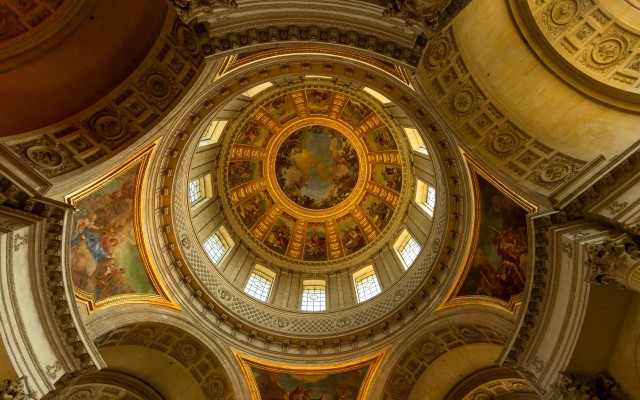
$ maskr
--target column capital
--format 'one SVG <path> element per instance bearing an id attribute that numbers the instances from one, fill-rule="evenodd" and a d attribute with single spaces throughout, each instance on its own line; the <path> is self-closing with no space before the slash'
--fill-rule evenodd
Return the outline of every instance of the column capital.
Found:
<path id="1" fill-rule="evenodd" d="M 601 244 L 587 244 L 588 260 L 586 265 L 590 268 L 588 279 L 591 284 L 616 284 L 622 288 L 626 288 L 625 278 L 629 270 L 640 263 L 640 247 L 632 237 L 626 234 L 623 234 L 616 238 L 612 239 L 606 238 Z"/>

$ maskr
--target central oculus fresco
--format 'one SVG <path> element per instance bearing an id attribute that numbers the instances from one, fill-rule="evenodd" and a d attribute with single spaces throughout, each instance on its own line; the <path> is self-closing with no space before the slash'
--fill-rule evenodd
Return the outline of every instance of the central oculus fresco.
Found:
<path id="1" fill-rule="evenodd" d="M 333 129 L 318 125 L 301 128 L 288 137 L 282 144 L 278 150 L 275 163 L 275 168 L 278 184 L 288 198 L 303 207 L 311 209 L 324 209 L 337 205 L 351 194 L 356 184 L 359 170 L 358 157 L 353 145 L 340 133 Z"/>
<path id="2" fill-rule="evenodd" d="M 339 259 L 359 252 L 378 237 L 389 224 L 400 201 L 403 184 L 402 162 L 395 135 L 396 126 L 391 126 L 390 118 L 384 118 L 382 108 L 359 98 L 329 89 L 303 88 L 268 98 L 247 111 L 233 130 L 222 162 L 227 164 L 223 178 L 235 221 L 268 252 L 295 260 L 322 262 Z"/>

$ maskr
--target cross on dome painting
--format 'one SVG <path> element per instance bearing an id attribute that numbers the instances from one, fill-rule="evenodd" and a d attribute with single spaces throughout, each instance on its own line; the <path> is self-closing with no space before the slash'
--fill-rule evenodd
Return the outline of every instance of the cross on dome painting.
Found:
<path id="1" fill-rule="evenodd" d="M 281 92 L 256 103 L 239 125 L 232 128 L 225 154 L 226 171 L 222 177 L 226 182 L 229 203 L 242 230 L 259 242 L 266 251 L 295 260 L 320 262 L 336 260 L 362 251 L 388 227 L 401 200 L 405 173 L 395 125 L 383 118 L 383 112 L 373 105 L 334 90 L 310 88 Z"/>

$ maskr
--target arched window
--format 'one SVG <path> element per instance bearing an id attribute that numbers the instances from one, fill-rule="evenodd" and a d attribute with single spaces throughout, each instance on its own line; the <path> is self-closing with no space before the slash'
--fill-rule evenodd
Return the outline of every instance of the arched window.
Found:
<path id="1" fill-rule="evenodd" d="M 223 258 L 231 247 L 225 237 L 226 235 L 221 232 L 222 228 L 217 231 L 205 242 L 203 246 L 205 251 L 211 260 L 216 266 Z"/>
<path id="2" fill-rule="evenodd" d="M 275 276 L 275 273 L 267 268 L 260 265 L 256 265 L 247 282 L 244 292 L 257 299 L 265 302 L 268 300 L 269 296 Z"/>
<path id="3" fill-rule="evenodd" d="M 417 242 L 409 233 L 406 229 L 399 237 L 394 246 L 403 263 L 406 270 L 414 263 L 421 250 L 421 246 Z"/>
<path id="4" fill-rule="evenodd" d="M 381 288 L 374 270 L 372 266 L 367 266 L 353 274 L 358 302 L 363 302 L 372 298 L 381 293 Z"/>
<path id="5" fill-rule="evenodd" d="M 321 280 L 305 280 L 303 283 L 303 287 L 301 309 L 303 311 L 324 311 L 326 308 L 326 282 Z"/>
<path id="6" fill-rule="evenodd" d="M 418 179 L 416 187 L 416 197 L 415 201 L 429 216 L 433 216 L 435 208 L 436 196 L 436 191 L 434 187 Z"/>

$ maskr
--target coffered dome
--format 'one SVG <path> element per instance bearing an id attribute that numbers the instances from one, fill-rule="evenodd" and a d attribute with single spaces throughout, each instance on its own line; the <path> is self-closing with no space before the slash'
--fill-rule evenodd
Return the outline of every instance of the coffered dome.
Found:
<path id="1" fill-rule="evenodd" d="M 364 91 L 354 91 L 339 85 L 307 80 L 299 84 L 272 88 L 253 98 L 247 107 L 233 119 L 225 133 L 218 169 L 218 184 L 224 209 L 235 232 L 269 263 L 308 272 L 330 268 L 330 261 L 356 258 L 362 260 L 383 242 L 406 209 L 408 201 L 401 201 L 412 188 L 412 172 L 405 167 L 409 162 L 405 133 L 378 101 Z"/>

